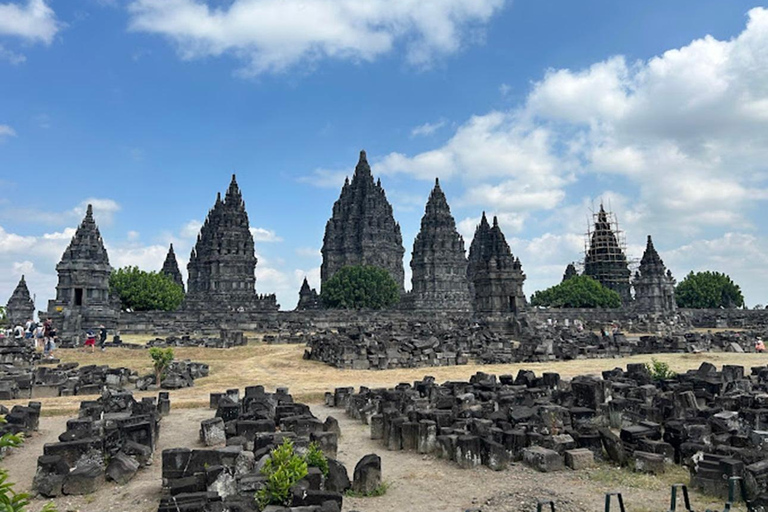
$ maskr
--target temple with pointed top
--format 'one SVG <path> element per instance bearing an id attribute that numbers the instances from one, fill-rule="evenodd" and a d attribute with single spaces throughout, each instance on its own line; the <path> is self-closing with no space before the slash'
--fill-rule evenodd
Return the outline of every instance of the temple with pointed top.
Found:
<path id="1" fill-rule="evenodd" d="M 31 297 L 24 275 L 22 275 L 20 280 L 10 298 L 6 306 L 6 313 L 8 322 L 11 327 L 18 325 L 24 325 L 27 320 L 34 318 L 35 308 L 34 302 Z"/>
<path id="2" fill-rule="evenodd" d="M 296 308 L 296 311 L 303 311 L 320 309 L 320 298 L 315 288 L 311 288 L 306 277 L 305 277 L 299 292 L 299 301 Z"/>
<path id="3" fill-rule="evenodd" d="M 408 297 L 408 304 L 416 310 L 472 311 L 472 304 L 467 276 L 467 262 L 464 246 L 464 240 L 457 230 L 454 218 L 437 178 L 425 208 L 425 213 L 421 220 L 421 228 L 414 242 L 411 262 L 412 276 L 412 289 Z"/>
<path id="4" fill-rule="evenodd" d="M 628 266 L 628 262 L 620 240 L 620 233 L 614 219 L 613 215 L 607 213 L 601 203 L 599 212 L 595 216 L 594 228 L 589 235 L 589 246 L 586 253 L 584 263 L 584 274 L 591 277 L 599 282 L 604 286 L 618 293 L 624 305 L 629 305 L 632 299 L 630 281 L 631 273 Z"/>
<path id="5" fill-rule="evenodd" d="M 83 335 L 85 329 L 94 328 L 101 324 L 113 327 L 117 321 L 118 308 L 110 293 L 109 280 L 112 269 L 110 265 L 108 255 L 98 228 L 94 219 L 92 206 L 88 205 L 85 217 L 80 224 L 57 266 L 58 282 L 56 289 L 56 298 L 48 302 L 48 315 L 52 317 L 60 335 L 79 337 Z"/>
<path id="6" fill-rule="evenodd" d="M 171 243 L 161 270 L 161 273 L 169 277 L 184 290 L 185 288 L 183 278 L 179 268 L 175 253 L 173 248 L 173 244 Z"/>
<path id="7" fill-rule="evenodd" d="M 337 271 L 346 266 L 368 265 L 386 269 L 402 291 L 404 287 L 404 275 L 403 262 L 404 250 L 400 226 L 394 219 L 392 207 L 388 201 L 380 181 L 375 182 L 364 151 L 361 151 L 359 161 L 355 169 L 352 180 L 346 179 L 338 200 L 334 203 L 332 214 L 326 225 L 322 249 L 321 284 L 327 282 Z"/>
<path id="8" fill-rule="evenodd" d="M 223 201 L 220 192 L 199 233 L 188 264 L 188 289 L 183 308 L 194 310 L 239 312 L 272 311 L 279 308 L 274 295 L 257 296 L 255 270 L 257 263 L 253 239 L 244 202 L 234 174 Z"/>
<path id="9" fill-rule="evenodd" d="M 635 274 L 633 281 L 635 296 L 634 308 L 639 312 L 648 313 L 668 313 L 676 311 L 677 307 L 675 297 L 675 281 L 671 273 L 665 266 L 654 246 L 650 235 L 648 235 L 646 248 L 642 257 L 639 268 Z"/>
<path id="10" fill-rule="evenodd" d="M 523 284 L 526 278 L 519 259 L 515 258 L 498 224 L 498 220 L 494 216 L 492 228 L 488 222 L 484 211 L 480 223 L 477 227 L 470 247 L 467 273 L 474 302 L 475 312 L 479 314 L 518 314 L 526 307 L 526 298 L 523 292 Z"/>

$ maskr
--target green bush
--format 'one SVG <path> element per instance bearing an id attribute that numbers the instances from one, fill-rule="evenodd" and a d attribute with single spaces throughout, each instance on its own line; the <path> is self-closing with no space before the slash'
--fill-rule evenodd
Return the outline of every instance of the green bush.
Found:
<path id="1" fill-rule="evenodd" d="M 653 357 L 651 363 L 645 363 L 645 366 L 653 380 L 663 380 L 667 379 L 672 378 L 677 374 L 672 371 L 667 363 L 660 361 Z"/>
<path id="2" fill-rule="evenodd" d="M 744 307 L 744 299 L 740 287 L 733 282 L 728 275 L 717 272 L 706 271 L 697 273 L 691 272 L 676 286 L 675 295 L 678 307 L 699 309 L 710 308 L 714 309 Z"/>
<path id="3" fill-rule="evenodd" d="M 305 459 L 309 467 L 315 467 L 321 470 L 324 476 L 327 476 L 329 471 L 329 465 L 326 457 L 316 442 L 311 442 L 305 455 Z"/>
<path id="4" fill-rule="evenodd" d="M 597 281 L 586 275 L 575 275 L 557 285 L 547 289 L 535 292 L 531 298 L 531 305 L 558 308 L 617 308 L 621 306 L 621 300 L 618 293 L 605 287 Z"/>
<path id="5" fill-rule="evenodd" d="M 16 493 L 13 489 L 15 484 L 8 480 L 8 472 L 4 469 L 0 468 L 0 512 L 24 512 L 29 504 L 30 495 L 25 493 Z M 5 434 L 0 439 L 0 450 L 18 447 L 24 442 L 21 436 L 10 434 Z M 55 506 L 48 502 L 40 512 L 56 512 Z M 0 423 L 6 422 L 1 417 Z"/>
<path id="6" fill-rule="evenodd" d="M 7 311 L 5 306 L 0 306 L 0 327 L 5 327 L 7 323 Z"/>
<path id="7" fill-rule="evenodd" d="M 260 508 L 263 509 L 269 505 L 289 506 L 291 502 L 291 487 L 308 474 L 308 466 L 305 458 L 295 454 L 293 443 L 290 439 L 285 439 L 282 444 L 273 450 L 260 472 L 267 477 L 266 485 L 256 493 L 255 498 Z"/>
<path id="8" fill-rule="evenodd" d="M 387 271 L 381 268 L 372 266 L 348 266 L 342 268 L 323 284 L 321 292 L 321 300 L 326 307 L 338 309 L 382 309 L 398 303 L 400 299 L 400 291 L 398 285 Z"/>
<path id="9" fill-rule="evenodd" d="M 158 272 L 145 272 L 134 266 L 130 266 L 113 271 L 110 277 L 110 292 L 120 299 L 122 310 L 151 311 L 155 310 L 170 311 L 177 309 L 184 300 L 184 290 L 168 276 Z"/>
<path id="10" fill-rule="evenodd" d="M 171 347 L 164 349 L 157 347 L 153 347 L 149 349 L 149 354 L 153 362 L 153 367 L 155 371 L 156 383 L 159 386 L 165 371 L 174 359 L 173 349 Z"/>

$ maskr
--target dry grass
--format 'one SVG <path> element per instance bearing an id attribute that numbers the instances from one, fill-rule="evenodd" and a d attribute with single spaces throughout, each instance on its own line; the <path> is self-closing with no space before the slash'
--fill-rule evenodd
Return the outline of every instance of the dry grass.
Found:
<path id="1" fill-rule="evenodd" d="M 207 405 L 209 393 L 259 384 L 271 389 L 286 385 L 296 398 L 309 403 L 321 402 L 325 392 L 341 386 L 355 386 L 384 387 L 420 379 L 426 375 L 434 376 L 438 381 L 465 380 L 478 371 L 500 374 L 513 374 L 524 368 L 537 372 L 556 371 L 566 378 L 584 374 L 598 374 L 603 370 L 638 362 L 650 362 L 651 356 L 637 356 L 613 359 L 594 359 L 559 362 L 494 365 L 471 364 L 461 366 L 388 370 L 382 371 L 340 370 L 316 361 L 307 361 L 302 358 L 305 349 L 304 345 L 269 345 L 254 341 L 247 346 L 228 349 L 174 348 L 176 358 L 208 363 L 211 369 L 209 377 L 197 380 L 194 387 L 171 392 L 173 407 L 194 407 Z M 56 354 L 63 362 L 77 362 L 81 364 L 104 364 L 114 367 L 124 366 L 146 374 L 152 370 L 147 350 L 118 349 L 113 347 L 105 352 L 88 353 L 78 350 L 58 350 Z M 708 353 L 704 354 L 660 354 L 653 357 L 669 364 L 672 370 L 679 372 L 698 367 L 704 360 L 718 365 L 727 364 L 758 365 L 765 364 L 765 356 L 757 354 Z M 68 414 L 77 409 L 83 396 L 42 399 L 44 414 Z M 126 342 L 144 343 L 149 337 L 123 336 Z M 155 392 L 138 392 L 137 396 L 154 396 Z"/>

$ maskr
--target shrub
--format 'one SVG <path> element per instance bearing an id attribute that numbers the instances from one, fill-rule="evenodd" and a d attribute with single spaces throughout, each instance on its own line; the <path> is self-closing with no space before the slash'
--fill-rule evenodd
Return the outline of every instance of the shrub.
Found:
<path id="1" fill-rule="evenodd" d="M 732 308 L 744 306 L 744 299 L 740 287 L 733 282 L 730 277 L 723 273 L 706 271 L 697 273 L 691 272 L 678 284 L 675 290 L 675 294 L 677 305 L 682 308 L 693 308 L 697 309 L 710 308 Z"/>
<path id="2" fill-rule="evenodd" d="M 149 354 L 153 362 L 153 366 L 155 371 L 156 383 L 159 386 L 165 371 L 174 359 L 173 349 L 171 347 L 164 349 L 157 347 L 153 347 L 149 349 Z"/>
<path id="3" fill-rule="evenodd" d="M 145 272 L 134 266 L 129 266 L 114 271 L 110 276 L 110 292 L 120 299 L 122 310 L 145 311 L 159 310 L 170 311 L 177 309 L 184 300 L 184 290 L 169 277 L 159 272 Z"/>
<path id="4" fill-rule="evenodd" d="M 660 361 L 653 357 L 651 363 L 645 363 L 645 366 L 653 380 L 663 380 L 667 379 L 672 378 L 677 374 L 672 371 L 667 363 Z"/>
<path id="5" fill-rule="evenodd" d="M 316 442 L 312 442 L 309 446 L 306 454 L 305 455 L 305 459 L 309 467 L 315 467 L 321 470 L 324 476 L 327 476 L 329 471 L 329 465 L 326 457 Z"/>
<path id="6" fill-rule="evenodd" d="M 323 284 L 321 292 L 321 299 L 324 305 L 330 308 L 345 309 L 379 309 L 391 306 L 399 302 L 400 297 L 399 286 L 387 271 L 381 268 L 372 266 L 348 266 L 342 268 Z"/>
<path id="7" fill-rule="evenodd" d="M 550 288 L 536 292 L 531 298 L 531 305 L 558 308 L 617 308 L 621 306 L 621 300 L 618 293 L 605 287 L 601 283 L 586 275 L 575 275 Z"/>
<path id="8" fill-rule="evenodd" d="M 29 504 L 30 495 L 25 493 L 16 493 L 13 489 L 15 484 L 8 480 L 8 472 L 4 469 L 0 468 L 0 511 L 5 512 L 24 512 Z M 21 436 L 10 434 L 5 434 L 0 439 L 0 450 L 18 447 L 24 442 Z M 47 503 L 40 512 L 57 512 L 52 503 Z M 0 423 L 6 422 L 1 417 Z"/>
<path id="9" fill-rule="evenodd" d="M 363 493 L 350 489 L 346 491 L 345 495 L 349 497 L 357 498 L 368 497 L 376 497 L 383 496 L 387 491 L 389 487 L 389 483 L 385 482 L 381 482 L 374 490 L 369 493 Z"/>
<path id="10" fill-rule="evenodd" d="M 256 493 L 255 498 L 261 510 L 269 505 L 289 506 L 291 502 L 291 487 L 308 474 L 308 466 L 305 458 L 295 454 L 293 443 L 290 439 L 285 439 L 282 444 L 273 450 L 260 472 L 267 477 L 266 485 Z"/>

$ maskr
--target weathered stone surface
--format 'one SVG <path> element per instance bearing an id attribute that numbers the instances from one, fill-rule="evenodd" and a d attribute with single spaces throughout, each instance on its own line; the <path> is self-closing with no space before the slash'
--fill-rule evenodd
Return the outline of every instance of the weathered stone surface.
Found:
<path id="1" fill-rule="evenodd" d="M 351 488 L 351 483 L 345 466 L 340 462 L 334 459 L 329 458 L 328 461 L 329 468 L 328 475 L 325 481 L 325 486 L 327 490 L 342 493 Z"/>
<path id="2" fill-rule="evenodd" d="M 40 494 L 45 497 L 50 498 L 61 496 L 63 483 L 65 478 L 69 473 L 69 467 L 60 456 L 40 456 L 37 462 L 37 469 L 33 481 L 33 488 Z"/>
<path id="3" fill-rule="evenodd" d="M 326 225 L 322 250 L 321 283 L 325 283 L 338 271 L 345 266 L 368 265 L 379 267 L 388 271 L 400 288 L 404 290 L 404 275 L 403 262 L 404 248 L 399 224 L 394 219 L 391 205 L 388 201 L 380 181 L 375 183 L 364 151 L 360 151 L 360 158 L 351 181 L 346 180 L 338 200 L 334 203 L 332 215 Z"/>
<path id="4" fill-rule="evenodd" d="M 368 454 L 363 457 L 356 465 L 354 470 L 352 488 L 356 492 L 366 495 L 372 493 L 381 483 L 382 474 L 381 459 L 377 454 Z"/>
<path id="5" fill-rule="evenodd" d="M 25 280 L 25 276 L 23 274 L 20 280 L 8 301 L 6 307 L 7 322 L 12 328 L 18 325 L 24 326 L 26 321 L 34 318 L 35 306 Z"/>
<path id="6" fill-rule="evenodd" d="M 104 484 L 105 476 L 104 466 L 99 461 L 88 461 L 77 466 L 65 477 L 63 485 L 63 494 L 68 495 L 81 495 L 90 494 L 94 492 Z"/>
<path id="7" fill-rule="evenodd" d="M 635 451 L 633 455 L 634 459 L 634 467 L 635 471 L 653 474 L 656 475 L 664 473 L 666 468 L 664 456 L 660 454 L 651 453 L 639 451 Z"/>
<path id="8" fill-rule="evenodd" d="M 641 260 L 640 266 L 633 279 L 633 285 L 635 292 L 635 301 L 634 306 L 636 310 L 651 313 L 669 313 L 678 310 L 674 294 L 675 280 L 665 266 L 654 246 L 650 234 L 647 239 L 647 245 Z"/>
<path id="9" fill-rule="evenodd" d="M 110 480 L 115 482 L 119 485 L 124 485 L 130 481 L 136 474 L 140 466 L 139 462 L 137 460 L 121 451 L 116 455 L 110 459 L 109 463 L 106 470 L 106 475 Z"/>
<path id="10" fill-rule="evenodd" d="M 311 288 L 306 277 L 305 277 L 299 292 L 299 301 L 296 308 L 297 311 L 303 311 L 319 309 L 321 306 L 319 294 L 314 288 Z"/>
<path id="11" fill-rule="evenodd" d="M 184 290 L 184 283 L 182 275 L 180 271 L 172 243 L 171 243 L 167 254 L 160 272 L 169 277 Z"/>
<path id="12" fill-rule="evenodd" d="M 579 448 L 565 451 L 565 462 L 566 466 L 574 470 L 579 470 L 588 468 L 594 465 L 594 456 L 593 452 L 585 448 Z"/>
<path id="13" fill-rule="evenodd" d="M 538 446 L 534 446 L 523 450 L 523 460 L 526 464 L 539 471 L 544 472 L 550 472 L 564 469 L 563 458 L 555 451 Z"/>

